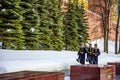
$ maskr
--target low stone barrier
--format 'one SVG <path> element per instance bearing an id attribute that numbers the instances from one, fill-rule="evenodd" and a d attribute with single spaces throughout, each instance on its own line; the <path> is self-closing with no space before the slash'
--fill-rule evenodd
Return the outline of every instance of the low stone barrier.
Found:
<path id="1" fill-rule="evenodd" d="M 20 72 L 16 72 L 8 73 L 0 74 L 0 80 L 64 80 L 64 73 L 58 72 L 47 72 L 33 71 L 18 71 Z"/>
<path id="2" fill-rule="evenodd" d="M 108 62 L 108 65 L 115 65 L 116 71 L 116 75 L 120 75 L 120 62 Z"/>
<path id="3" fill-rule="evenodd" d="M 113 65 L 92 65 L 88 64 L 90 65 L 72 65 L 70 71 L 70 80 L 115 80 L 115 76 L 116 78 L 115 73 L 115 66 Z"/>

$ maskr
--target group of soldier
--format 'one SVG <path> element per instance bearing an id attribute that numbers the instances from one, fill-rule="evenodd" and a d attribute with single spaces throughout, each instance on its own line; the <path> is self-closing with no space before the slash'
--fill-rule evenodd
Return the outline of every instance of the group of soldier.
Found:
<path id="1" fill-rule="evenodd" d="M 100 55 L 100 51 L 97 47 L 97 43 L 96 45 L 95 43 L 93 48 L 91 43 L 90 42 L 88 47 L 84 47 L 86 46 L 83 44 L 81 45 L 79 50 L 78 53 L 78 59 L 76 59 L 79 63 L 84 64 L 85 64 L 85 60 L 88 62 L 90 63 L 88 64 L 98 64 L 98 56 Z M 85 59 L 85 55 L 86 53 L 87 55 L 87 59 Z"/>

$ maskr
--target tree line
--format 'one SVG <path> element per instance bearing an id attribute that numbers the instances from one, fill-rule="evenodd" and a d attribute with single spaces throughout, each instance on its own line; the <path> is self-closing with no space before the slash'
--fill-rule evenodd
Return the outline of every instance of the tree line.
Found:
<path id="1" fill-rule="evenodd" d="M 87 29 L 88 31 L 86 15 L 83 13 L 85 13 L 83 4 L 78 3 L 77 0 L 74 0 L 74 2 L 69 1 L 66 5 L 67 7 L 67 12 L 63 12 L 61 7 L 62 5 L 62 1 L 60 0 L 0 0 L 0 41 L 3 43 L 2 48 L 5 49 L 13 49 L 20 50 L 24 49 L 35 50 L 64 50 L 62 49 L 69 50 L 78 50 L 81 43 L 87 43 L 88 37 L 88 36 Z"/>

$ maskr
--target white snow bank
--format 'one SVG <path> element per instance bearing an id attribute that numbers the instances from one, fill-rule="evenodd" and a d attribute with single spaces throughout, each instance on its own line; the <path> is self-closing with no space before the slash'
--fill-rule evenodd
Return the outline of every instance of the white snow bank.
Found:
<path id="1" fill-rule="evenodd" d="M 77 57 L 76 52 L 68 51 L 38 51 L 30 50 L 32 51 L 27 50 L 23 50 L 19 51 L 15 50 L 0 50 L 0 70 L 2 73 L 5 72 L 10 72 L 24 70 L 30 70 L 45 71 L 57 71 L 65 69 L 67 69 L 71 66 L 69 65 L 78 64 L 75 60 Z"/>
<path id="2" fill-rule="evenodd" d="M 77 52 L 71 51 L 45 51 L 41 50 L 37 51 L 31 50 L 32 51 L 27 50 L 23 50 L 19 51 L 15 50 L 0 50 L 0 73 L 7 72 L 11 72 L 25 70 L 29 70 L 46 71 L 57 71 L 65 69 L 69 69 L 70 67 L 70 65 L 74 65 L 79 64 L 76 61 L 77 56 Z M 107 62 L 115 62 L 120 61 L 120 55 L 116 55 L 112 54 L 101 53 L 101 55 L 99 57 L 99 64 L 107 64 Z M 88 64 L 87 62 L 86 64 Z"/>

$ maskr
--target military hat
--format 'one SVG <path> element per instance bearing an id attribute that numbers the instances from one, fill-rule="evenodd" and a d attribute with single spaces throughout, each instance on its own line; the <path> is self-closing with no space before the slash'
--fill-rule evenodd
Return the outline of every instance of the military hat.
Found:
<path id="1" fill-rule="evenodd" d="M 94 46 L 97 46 L 97 43 L 95 43 Z"/>

